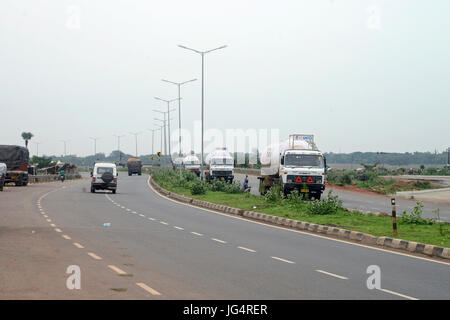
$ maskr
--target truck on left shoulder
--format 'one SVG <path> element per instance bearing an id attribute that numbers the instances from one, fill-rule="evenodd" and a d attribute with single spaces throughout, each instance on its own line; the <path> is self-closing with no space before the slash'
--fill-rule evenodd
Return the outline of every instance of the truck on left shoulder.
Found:
<path id="1" fill-rule="evenodd" d="M 4 180 L 4 184 L 14 182 L 16 186 L 26 186 L 29 180 L 28 175 L 28 171 L 29 153 L 27 148 L 15 145 L 0 145 L 0 162 L 5 163 L 7 168 Z"/>

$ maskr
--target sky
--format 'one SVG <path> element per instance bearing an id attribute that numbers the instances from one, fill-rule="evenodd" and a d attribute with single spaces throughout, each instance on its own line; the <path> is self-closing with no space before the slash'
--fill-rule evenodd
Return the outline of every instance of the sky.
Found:
<path id="1" fill-rule="evenodd" d="M 96 151 L 108 154 L 117 148 L 117 135 L 121 135 L 121 151 L 135 154 L 135 137 L 129 133 L 138 132 L 138 154 L 149 154 L 152 149 L 152 129 L 156 128 L 154 118 L 163 116 L 152 110 L 166 110 L 168 105 L 153 98 L 173 99 L 178 97 L 177 86 L 160 81 L 166 79 L 177 82 L 198 79 L 181 87 L 181 122 L 184 129 L 198 139 L 201 116 L 201 55 L 181 48 L 179 44 L 204 51 L 224 45 L 228 47 L 205 55 L 205 95 L 204 124 L 208 136 L 228 129 L 257 130 L 278 130 L 281 139 L 286 139 L 290 133 L 312 133 L 320 149 L 326 152 L 387 152 L 442 151 L 450 146 L 450 19 L 450 2 L 445 0 L 314 0 L 270 1 L 264 0 L 192 0 L 186 1 L 114 0 L 2 0 L 0 11 L 0 144 L 24 144 L 20 134 L 25 131 L 34 133 L 29 147 L 32 154 L 62 155 L 66 139 L 66 153 L 83 156 L 94 153 L 94 142 L 90 137 L 98 137 Z M 171 126 L 173 138 L 172 151 L 177 149 L 178 104 L 174 101 Z M 160 135 L 155 133 L 154 151 L 160 151 Z M 222 147 L 211 142 L 205 142 L 207 148 Z M 191 147 L 199 152 L 199 143 Z"/>

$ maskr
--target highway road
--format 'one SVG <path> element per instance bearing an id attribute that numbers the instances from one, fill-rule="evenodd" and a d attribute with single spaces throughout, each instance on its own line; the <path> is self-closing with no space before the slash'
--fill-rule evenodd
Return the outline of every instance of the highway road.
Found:
<path id="1" fill-rule="evenodd" d="M 120 174 L 117 194 L 102 192 L 89 193 L 89 179 L 32 185 L 28 187 L 11 187 L 1 194 L 0 219 L 0 299 L 402 299 L 450 299 L 450 263 L 389 251 L 268 225 L 189 206 L 169 200 L 155 193 L 148 185 L 148 176 L 131 176 Z M 81 289 L 66 289 L 66 268 L 71 265 L 79 266 L 81 271 Z M 381 288 L 367 289 L 367 267 L 377 265 L 381 272 Z"/>
<path id="2" fill-rule="evenodd" d="M 382 195 L 349 191 L 338 188 L 329 187 L 324 191 L 326 196 L 331 189 L 334 194 L 339 196 L 339 199 L 343 201 L 343 206 L 347 208 L 375 212 L 385 212 L 390 214 L 392 210 L 391 203 L 391 197 Z M 436 218 L 436 213 L 432 211 L 439 207 L 440 217 L 442 221 L 450 222 L 450 204 L 428 201 L 422 201 L 424 206 L 423 211 L 423 216 Z M 416 204 L 417 200 L 402 199 L 396 196 L 397 212 L 398 217 L 405 209 L 409 214 Z M 259 181 L 255 175 L 248 175 L 252 194 L 259 195 Z M 242 184 L 246 174 L 235 174 L 235 179 Z"/>

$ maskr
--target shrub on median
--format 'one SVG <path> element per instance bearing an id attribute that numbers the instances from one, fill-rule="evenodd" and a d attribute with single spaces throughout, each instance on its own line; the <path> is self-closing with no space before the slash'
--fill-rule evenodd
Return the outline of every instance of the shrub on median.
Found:
<path id="1" fill-rule="evenodd" d="M 318 215 L 334 214 L 338 212 L 339 210 L 343 210 L 344 209 L 342 205 L 342 200 L 339 200 L 337 195 L 333 195 L 331 190 L 328 194 L 327 199 L 319 200 L 315 200 L 307 204 L 307 211 L 309 214 Z"/>

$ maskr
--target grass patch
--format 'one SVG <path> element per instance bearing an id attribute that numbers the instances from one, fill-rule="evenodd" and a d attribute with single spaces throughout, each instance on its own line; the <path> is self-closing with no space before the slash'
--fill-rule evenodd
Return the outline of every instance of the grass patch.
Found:
<path id="1" fill-rule="evenodd" d="M 311 214 L 311 202 L 307 201 L 289 201 L 286 199 L 274 201 L 268 201 L 263 197 L 247 193 L 231 193 L 220 191 L 211 191 L 207 187 L 204 194 L 192 194 L 188 183 L 172 181 L 175 178 L 164 179 L 168 176 L 155 174 L 153 176 L 156 183 L 168 190 L 189 197 L 201 200 L 247 210 L 255 211 L 276 216 L 313 223 L 338 227 L 370 234 L 377 236 L 395 237 L 392 230 L 392 218 L 388 216 L 380 216 L 372 214 L 367 215 L 359 212 L 350 212 L 343 208 L 338 208 L 327 214 Z M 397 238 L 429 244 L 447 247 L 450 247 L 450 223 L 416 224 L 402 222 L 401 218 L 397 218 L 398 232 Z"/>

